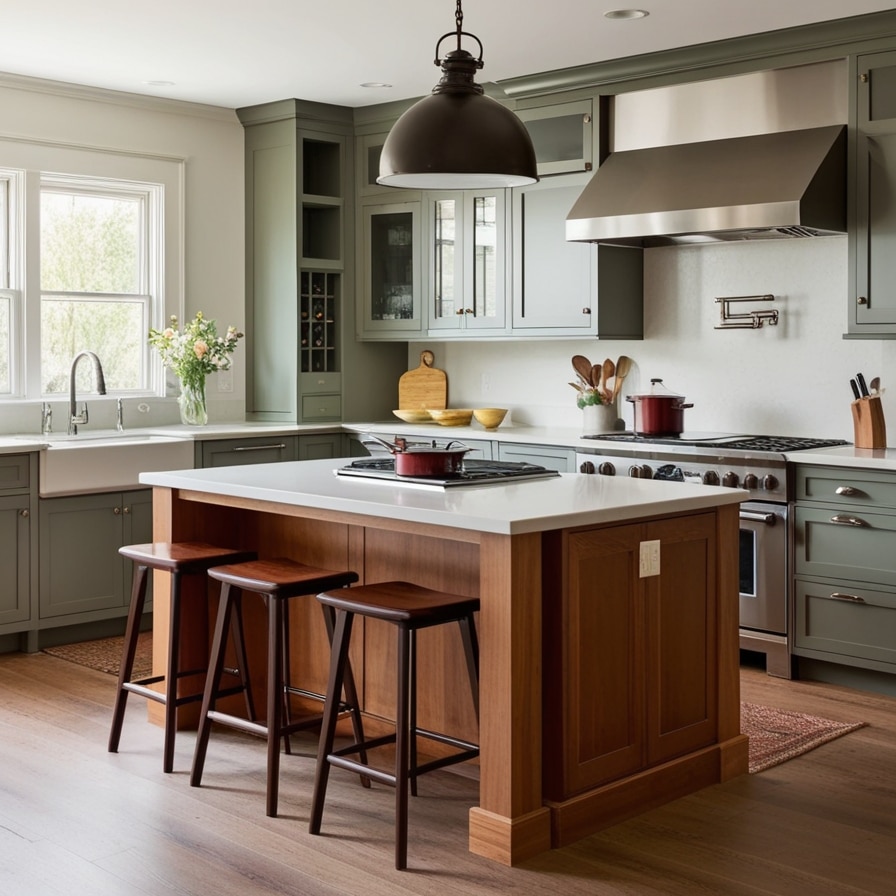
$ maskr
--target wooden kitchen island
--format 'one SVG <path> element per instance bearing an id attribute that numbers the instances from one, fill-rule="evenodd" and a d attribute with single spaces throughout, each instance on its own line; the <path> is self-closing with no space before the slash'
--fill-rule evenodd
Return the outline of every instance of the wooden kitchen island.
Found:
<path id="1" fill-rule="evenodd" d="M 477 739 L 481 745 L 479 805 L 470 809 L 470 850 L 509 865 L 696 790 L 747 771 L 747 738 L 740 733 L 737 562 L 739 490 L 569 473 L 543 480 L 449 489 L 353 479 L 333 474 L 347 459 L 297 462 L 142 474 L 140 482 L 154 487 L 154 539 L 199 540 L 255 549 L 263 557 L 286 556 L 320 566 L 355 569 L 362 583 L 399 579 L 480 598 L 481 681 L 479 726 L 464 687 L 463 659 L 453 626 L 421 633 L 420 725 Z M 366 620 L 363 638 L 354 639 L 352 659 L 364 710 L 372 718 L 394 719 L 394 647 L 389 631 Z M 317 601 L 308 600 L 292 620 L 293 677 L 318 691 L 326 679 L 327 645 Z M 185 624 L 196 659 L 208 649 L 208 620 L 198 616 Z M 154 612 L 156 666 L 161 668 L 168 621 L 162 600 Z M 247 639 L 263 651 L 263 620 L 247 614 Z M 156 593 L 168 586 L 164 574 L 156 573 Z M 263 664 L 253 664 L 250 651 L 253 680 L 262 675 Z"/>

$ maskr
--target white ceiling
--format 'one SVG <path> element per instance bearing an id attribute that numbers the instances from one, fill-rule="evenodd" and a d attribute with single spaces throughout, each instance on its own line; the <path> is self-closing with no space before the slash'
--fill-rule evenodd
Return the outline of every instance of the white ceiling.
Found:
<path id="1" fill-rule="evenodd" d="M 437 38 L 455 30 L 455 3 L 450 0 L 157 0 L 141 3 L 120 0 L 21 0 L 3 5 L 0 33 L 0 72 L 234 108 L 293 97 L 350 106 L 360 106 L 428 94 L 440 75 L 432 61 Z M 465 0 L 463 27 L 483 41 L 485 66 L 478 80 L 487 82 L 605 60 L 894 8 L 892 0 L 636 0 L 631 4 L 650 11 L 648 18 L 631 21 L 607 21 L 603 12 L 626 6 L 626 0 Z M 388 82 L 392 89 L 360 87 L 366 81 Z M 442 55 L 454 46 L 451 38 L 442 44 Z M 464 45 L 476 54 L 475 44 Z"/>

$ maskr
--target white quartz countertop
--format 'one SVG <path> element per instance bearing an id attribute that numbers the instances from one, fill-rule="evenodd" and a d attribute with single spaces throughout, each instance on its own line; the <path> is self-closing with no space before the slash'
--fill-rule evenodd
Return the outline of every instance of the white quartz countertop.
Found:
<path id="1" fill-rule="evenodd" d="M 820 449 L 814 449 L 790 453 L 786 455 L 787 460 L 796 463 L 829 466 L 842 466 L 869 470 L 890 471 L 896 471 L 896 448 L 867 449 L 857 448 L 851 445 Z"/>
<path id="2" fill-rule="evenodd" d="M 378 517 L 430 525 L 466 528 L 475 531 L 509 535 L 696 511 L 746 500 L 743 490 L 624 478 L 563 474 L 549 479 L 522 481 L 514 483 L 443 488 L 434 486 L 337 476 L 334 471 L 352 460 L 347 458 L 140 474 L 141 484 Z"/>

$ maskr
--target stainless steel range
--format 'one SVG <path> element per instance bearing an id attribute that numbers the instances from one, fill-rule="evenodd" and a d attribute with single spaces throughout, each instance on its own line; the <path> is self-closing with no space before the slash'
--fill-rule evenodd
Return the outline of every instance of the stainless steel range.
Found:
<path id="1" fill-rule="evenodd" d="M 846 444 L 843 440 L 685 432 L 679 435 L 643 436 L 632 433 L 617 433 L 588 437 L 589 443 L 577 450 L 577 469 L 584 474 L 616 475 L 741 488 L 746 490 L 750 498 L 740 506 L 740 644 L 743 649 L 765 653 L 768 674 L 791 678 L 789 631 L 789 597 L 790 587 L 788 505 L 790 498 L 785 453 Z"/>

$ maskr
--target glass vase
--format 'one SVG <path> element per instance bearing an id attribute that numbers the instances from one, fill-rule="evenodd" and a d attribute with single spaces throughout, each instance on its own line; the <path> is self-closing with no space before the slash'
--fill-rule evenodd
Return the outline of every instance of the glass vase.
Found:
<path id="1" fill-rule="evenodd" d="M 181 421 L 184 425 L 197 426 L 202 426 L 206 424 L 208 419 L 206 405 L 205 384 L 204 379 L 196 383 L 181 382 L 181 393 L 178 400 Z"/>

